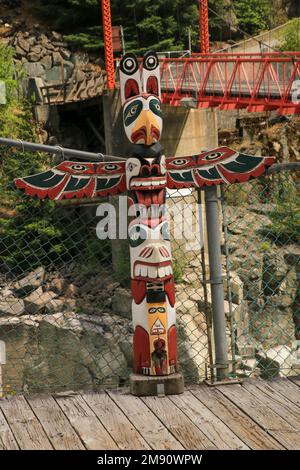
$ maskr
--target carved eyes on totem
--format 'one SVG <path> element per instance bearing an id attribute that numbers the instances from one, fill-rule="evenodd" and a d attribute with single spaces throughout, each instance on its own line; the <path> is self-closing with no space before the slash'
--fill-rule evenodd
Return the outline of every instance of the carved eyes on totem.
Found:
<path id="1" fill-rule="evenodd" d="M 141 112 L 143 107 L 142 102 L 140 101 L 135 100 L 129 104 L 124 110 L 124 120 L 125 126 L 128 126 L 134 122 Z"/>
<path id="2" fill-rule="evenodd" d="M 153 239 L 157 239 L 159 238 L 157 234 L 151 235 L 152 232 L 150 230 L 150 234 L 148 227 L 143 227 L 140 225 L 135 225 L 130 228 L 129 233 L 129 242 L 130 246 L 135 248 L 142 244 L 146 239 L 151 239 L 153 236 Z M 168 223 L 166 222 L 161 226 L 160 231 L 160 235 L 163 240 L 170 241 L 170 237 L 168 227 Z"/>
<path id="3" fill-rule="evenodd" d="M 149 103 L 149 107 L 152 112 L 158 116 L 162 118 L 162 115 L 161 104 L 160 100 L 156 99 L 151 99 Z"/>
<path id="4" fill-rule="evenodd" d="M 114 164 L 110 163 L 112 164 L 108 164 L 104 166 L 104 169 L 107 171 L 114 171 L 119 169 L 120 167 L 120 165 Z"/>
<path id="5" fill-rule="evenodd" d="M 143 227 L 139 226 L 133 226 L 129 231 L 129 243 L 131 247 L 135 248 L 142 244 L 147 238 L 147 232 Z"/>
<path id="6" fill-rule="evenodd" d="M 221 152 L 212 152 L 212 153 L 205 155 L 205 158 L 204 156 L 203 160 L 212 161 L 217 159 L 223 155 Z"/>
<path id="7" fill-rule="evenodd" d="M 148 312 L 149 314 L 162 313 L 166 313 L 166 309 L 164 307 L 160 307 L 156 308 L 157 307 L 152 307 L 150 308 L 149 308 Z"/>
<path id="8" fill-rule="evenodd" d="M 172 159 L 171 164 L 179 167 L 182 166 L 186 165 L 187 162 L 188 164 L 188 160 L 184 159 L 175 159 L 177 160 L 173 160 Z"/>
<path id="9" fill-rule="evenodd" d="M 78 172 L 82 172 L 88 169 L 88 167 L 84 165 L 76 164 L 75 164 L 70 167 L 73 171 Z"/>

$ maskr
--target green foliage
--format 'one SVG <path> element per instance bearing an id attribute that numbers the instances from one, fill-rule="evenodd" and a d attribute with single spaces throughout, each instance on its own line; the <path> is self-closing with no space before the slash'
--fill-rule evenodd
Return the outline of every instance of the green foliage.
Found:
<path id="1" fill-rule="evenodd" d="M 287 29 L 285 35 L 285 36 L 280 46 L 280 50 L 283 51 L 300 51 L 300 20 L 297 18 L 295 18 Z"/>
<path id="2" fill-rule="evenodd" d="M 276 192 L 274 197 L 275 207 L 269 214 L 272 223 L 270 228 L 268 227 L 270 233 L 270 237 L 281 243 L 300 243 L 300 213 L 299 209 L 300 205 L 300 194 L 294 181 L 290 178 L 283 176 L 281 181 L 276 186 Z"/>
<path id="3" fill-rule="evenodd" d="M 233 8 L 236 14 L 238 21 L 239 27 L 244 31 L 251 35 L 257 34 L 259 32 L 264 29 L 267 29 L 270 15 L 270 4 L 269 0 L 233 0 Z"/>
<path id="4" fill-rule="evenodd" d="M 112 18 L 113 25 L 123 25 L 124 34 L 127 51 L 141 53 L 152 48 L 158 51 L 187 50 L 189 31 L 191 32 L 192 46 L 195 52 L 199 52 L 199 5 L 197 0 L 127 0 L 111 0 Z M 49 23 L 51 27 L 64 33 L 67 42 L 86 51 L 99 53 L 103 48 L 102 33 L 101 2 L 97 0 L 51 0 L 47 3 L 40 0 L 33 0 L 33 10 Z M 252 35 L 267 27 L 270 16 L 270 0 L 232 0 L 230 4 L 227 0 L 209 0 L 209 6 L 217 15 L 210 10 L 209 15 L 211 40 L 221 40 L 228 36 L 228 19 L 231 15 L 231 8 L 235 12 L 240 28 Z"/>
<path id="5" fill-rule="evenodd" d="M 173 258 L 173 271 L 175 283 L 182 283 L 183 281 L 183 277 L 185 272 L 186 264 L 187 266 L 187 261 L 184 254 L 181 249 L 177 249 L 174 253 Z"/>

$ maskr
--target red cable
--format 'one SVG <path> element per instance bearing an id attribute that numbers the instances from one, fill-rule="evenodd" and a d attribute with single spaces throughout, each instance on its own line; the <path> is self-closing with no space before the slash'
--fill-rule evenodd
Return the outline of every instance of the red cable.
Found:
<path id="1" fill-rule="evenodd" d="M 113 49 L 112 32 L 111 9 L 110 4 L 110 0 L 102 0 L 102 9 L 103 29 L 104 43 L 105 55 L 105 59 L 107 79 L 107 89 L 115 89 L 115 75 L 114 60 Z"/>
<path id="2" fill-rule="evenodd" d="M 208 0 L 199 0 L 199 4 L 200 24 L 200 41 L 201 53 L 206 54 L 210 53 L 209 32 L 209 27 L 208 6 Z"/>

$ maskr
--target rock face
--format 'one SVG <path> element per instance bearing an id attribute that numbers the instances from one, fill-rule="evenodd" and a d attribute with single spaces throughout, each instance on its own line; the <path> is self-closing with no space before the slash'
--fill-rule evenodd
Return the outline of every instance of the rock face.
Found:
<path id="1" fill-rule="evenodd" d="M 11 45 L 15 48 L 17 61 L 21 60 L 24 67 L 29 77 L 32 78 L 40 77 L 46 80 L 59 82 L 61 81 L 62 69 L 65 69 L 65 78 L 70 78 L 74 70 L 74 64 L 70 61 L 72 57 L 72 53 L 66 48 L 64 43 L 56 41 L 56 37 L 61 36 L 57 33 L 53 33 L 48 35 L 44 34 L 39 35 L 35 32 L 30 33 L 19 31 L 11 41 Z"/>
<path id="2" fill-rule="evenodd" d="M 107 314 L 92 318 L 88 315 L 83 315 L 70 312 L 61 314 L 25 316 L 21 319 L 16 317 L 14 319 L 0 318 L 0 338 L 6 342 L 7 363 L 3 368 L 4 390 L 10 386 L 10 390 L 38 391 L 86 388 L 92 389 L 101 384 L 109 384 L 113 379 L 114 385 L 118 385 L 117 377 L 124 380 L 128 377 L 131 366 L 127 359 L 127 342 L 131 347 L 132 335 L 130 327 L 126 321 L 118 316 Z"/>

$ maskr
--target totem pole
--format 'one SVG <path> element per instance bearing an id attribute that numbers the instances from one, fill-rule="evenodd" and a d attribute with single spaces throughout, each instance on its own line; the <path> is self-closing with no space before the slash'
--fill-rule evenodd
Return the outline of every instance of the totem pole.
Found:
<path id="1" fill-rule="evenodd" d="M 160 141 L 162 130 L 161 90 L 158 58 L 155 53 L 149 52 L 144 56 L 141 68 L 134 54 L 126 54 L 122 59 L 120 65 L 120 88 L 123 111 L 124 128 L 130 143 L 129 149 L 130 157 L 123 160 L 107 157 L 111 162 L 92 163 L 65 161 L 53 168 L 37 175 L 16 179 L 15 184 L 29 195 L 41 198 L 47 197 L 53 200 L 114 195 L 128 191 L 128 203 L 134 218 L 129 224 L 128 231 L 130 247 L 131 267 L 132 312 L 134 331 L 134 372 L 141 377 L 171 377 L 178 373 L 178 363 L 176 339 L 175 301 L 174 278 L 172 266 L 171 248 L 165 211 L 166 188 L 176 189 L 196 187 L 204 189 L 209 186 L 239 182 L 245 182 L 264 173 L 267 167 L 275 162 L 275 157 L 248 156 L 225 147 L 200 152 L 196 155 L 179 157 L 164 157 Z"/>

